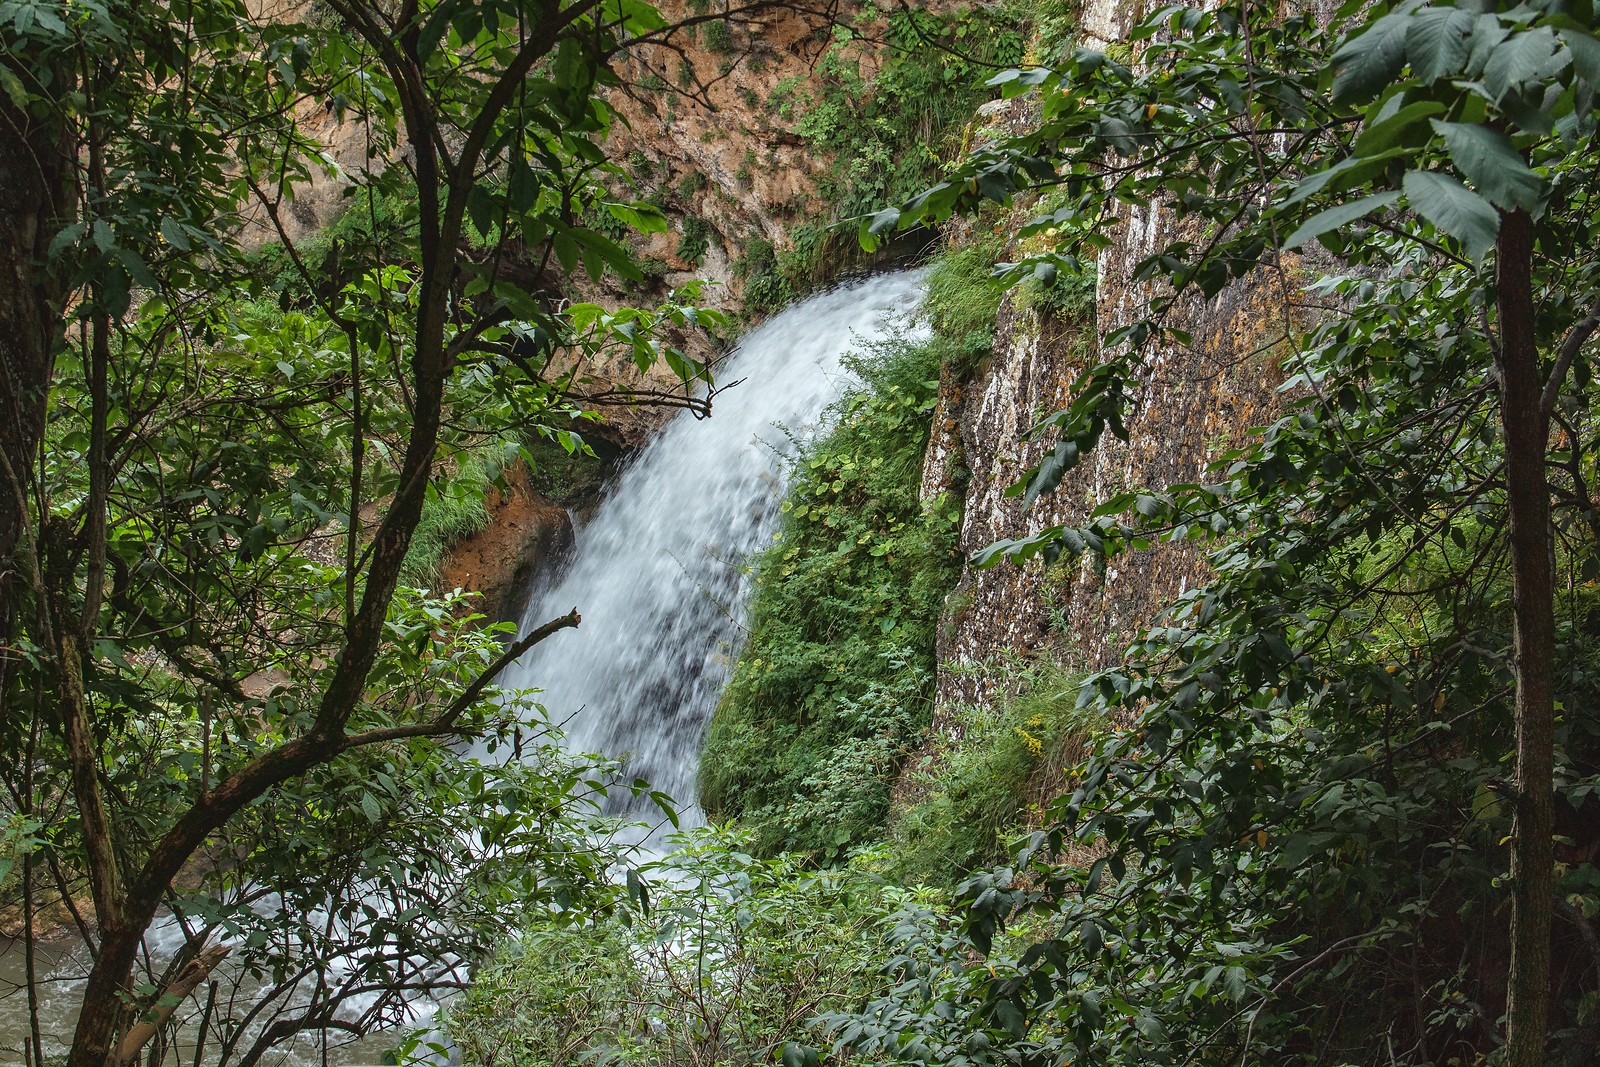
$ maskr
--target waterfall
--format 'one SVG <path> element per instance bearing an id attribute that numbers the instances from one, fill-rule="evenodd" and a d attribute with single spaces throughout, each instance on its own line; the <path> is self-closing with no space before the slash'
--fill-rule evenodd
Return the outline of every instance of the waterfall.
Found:
<path id="1" fill-rule="evenodd" d="M 500 679 L 508 687 L 538 689 L 553 721 L 565 721 L 569 748 L 626 759 L 626 776 L 643 778 L 678 801 L 685 826 L 701 821 L 693 802 L 697 761 L 704 732 L 741 643 L 752 556 L 770 541 L 778 515 L 786 456 L 816 427 L 848 381 L 841 358 L 903 325 L 921 298 L 921 272 L 900 272 L 856 281 L 797 303 L 748 334 L 718 369 L 718 383 L 740 382 L 717 396 L 709 420 L 680 412 L 624 469 L 589 521 L 577 529 L 574 548 L 565 566 L 531 592 L 523 632 L 576 606 L 583 618 L 580 629 L 535 647 Z M 628 805 L 614 797 L 613 811 L 628 811 Z"/>

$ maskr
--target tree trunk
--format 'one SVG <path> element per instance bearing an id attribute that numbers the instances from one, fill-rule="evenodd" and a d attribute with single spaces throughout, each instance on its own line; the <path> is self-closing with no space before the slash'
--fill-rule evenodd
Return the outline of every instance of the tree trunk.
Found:
<path id="1" fill-rule="evenodd" d="M 56 355 L 63 338 L 61 309 L 65 290 L 58 277 L 43 266 L 48 248 L 58 230 L 72 216 L 74 169 L 69 134 L 61 124 L 36 120 L 0 93 L 0 643 L 7 643 L 17 616 L 17 600 L 28 568 L 17 565 L 16 555 L 25 539 L 32 475 L 43 436 L 47 397 Z"/>
<path id="2" fill-rule="evenodd" d="M 1496 293 L 1500 333 L 1498 356 L 1510 538 L 1514 583 L 1514 639 L 1516 759 L 1515 782 L 1516 799 L 1510 866 L 1512 897 L 1505 1067 L 1542 1067 L 1547 1039 L 1551 957 L 1550 944 L 1553 902 L 1553 735 L 1554 583 L 1549 494 L 1545 468 L 1549 420 L 1542 406 L 1543 385 L 1535 336 L 1531 272 L 1533 241 L 1531 218 L 1520 210 L 1503 215 L 1497 250 Z"/>

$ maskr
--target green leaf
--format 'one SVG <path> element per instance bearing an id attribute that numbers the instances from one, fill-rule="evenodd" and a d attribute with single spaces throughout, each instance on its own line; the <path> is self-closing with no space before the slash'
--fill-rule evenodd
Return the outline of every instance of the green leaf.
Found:
<path id="1" fill-rule="evenodd" d="M 467 197 L 467 210 L 471 223 L 481 238 L 487 240 L 494 231 L 497 206 L 484 185 L 475 184 Z"/>
<path id="2" fill-rule="evenodd" d="M 1473 15 L 1461 8 L 1425 8 L 1413 17 L 1406 36 L 1406 51 L 1414 72 L 1418 78 L 1428 83 L 1456 75 L 1462 70 L 1469 53 L 1468 38 L 1474 26 Z"/>
<path id="3" fill-rule="evenodd" d="M 1552 77 L 1572 62 L 1571 53 L 1560 47 L 1554 32 L 1547 28 L 1542 27 L 1529 31 L 1515 34 L 1492 50 L 1484 67 L 1481 80 L 1491 99 L 1498 103 L 1508 94 Z"/>
<path id="4" fill-rule="evenodd" d="M 571 273 L 577 265 L 579 253 L 579 247 L 572 234 L 566 231 L 559 231 L 553 235 L 554 248 L 558 259 L 564 271 Z"/>
<path id="5" fill-rule="evenodd" d="M 892 231 L 900 221 L 901 212 L 894 208 L 887 208 L 872 215 L 863 217 L 858 226 L 858 241 L 863 249 L 870 252 L 876 250 L 881 243 L 881 235 Z"/>
<path id="6" fill-rule="evenodd" d="M 1568 48 L 1577 75 L 1593 87 L 1600 87 L 1600 40 L 1590 33 L 1576 29 L 1562 29 L 1560 33 L 1561 38 Z"/>
<path id="7" fill-rule="evenodd" d="M 817 1067 L 820 1061 L 818 1053 L 814 1050 L 791 1041 L 785 1043 L 781 1056 L 782 1067 Z"/>
<path id="8" fill-rule="evenodd" d="M 1404 133 L 1426 118 L 1446 111 L 1445 105 L 1436 101 L 1421 101 L 1403 107 L 1392 115 L 1367 127 L 1357 139 L 1352 149 L 1353 155 L 1360 157 L 1373 156 L 1394 146 Z"/>
<path id="9" fill-rule="evenodd" d="M 8 66 L 0 66 L 0 87 L 10 99 L 14 107 L 25 110 L 29 102 L 30 96 L 22 82 Z"/>
<path id="10" fill-rule="evenodd" d="M 1406 38 L 1410 23 L 1409 15 L 1391 13 L 1380 18 L 1357 36 L 1348 40 L 1332 56 L 1330 64 L 1335 73 L 1333 94 L 1336 101 L 1357 101 L 1372 98 L 1395 81 L 1404 66 L 1406 55 Z"/>
<path id="11" fill-rule="evenodd" d="M 509 168 L 508 197 L 510 204 L 516 211 L 523 212 L 531 211 L 537 202 L 540 189 L 539 180 L 530 167 L 522 159 L 514 158 Z"/>
<path id="12" fill-rule="evenodd" d="M 1545 195 L 1545 183 L 1528 165 L 1521 154 L 1504 133 L 1483 125 L 1445 122 L 1434 119 L 1432 125 L 1443 137 L 1452 162 L 1492 204 L 1507 210 L 1518 208 L 1531 211 L 1537 207 Z"/>
<path id="13" fill-rule="evenodd" d="M 160 223 L 160 232 L 168 244 L 179 251 L 189 251 L 191 247 L 188 235 L 183 226 L 169 216 L 164 216 Z"/>
<path id="14" fill-rule="evenodd" d="M 665 233 L 669 227 L 664 214 L 654 205 L 642 201 L 631 204 L 609 203 L 605 205 L 607 210 L 612 216 L 640 233 Z"/>
<path id="15" fill-rule="evenodd" d="M 1404 177 L 1403 188 L 1412 207 L 1422 216 L 1441 230 L 1460 241 L 1470 258 L 1477 260 L 1493 248 L 1498 231 L 1499 216 L 1488 202 L 1461 183 L 1446 175 L 1431 171 L 1410 171 Z"/>
<path id="16" fill-rule="evenodd" d="M 1284 249 L 1294 249 L 1319 236 L 1354 221 L 1395 202 L 1401 194 L 1392 190 L 1369 196 L 1324 210 L 1303 223 L 1283 244 Z"/>

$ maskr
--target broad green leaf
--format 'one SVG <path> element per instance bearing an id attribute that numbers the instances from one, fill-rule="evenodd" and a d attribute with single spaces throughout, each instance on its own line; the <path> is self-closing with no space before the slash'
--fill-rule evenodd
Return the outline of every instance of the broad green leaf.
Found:
<path id="1" fill-rule="evenodd" d="M 1445 122 L 1434 120 L 1432 126 L 1444 137 L 1447 149 L 1456 166 L 1490 202 L 1500 208 L 1533 210 L 1544 197 L 1545 182 L 1529 168 L 1523 157 L 1504 133 L 1483 125 Z"/>
<path id="2" fill-rule="evenodd" d="M 1446 175 L 1431 171 L 1411 171 L 1404 176 L 1403 188 L 1412 207 L 1422 216 L 1441 230 L 1459 240 L 1471 259 L 1478 260 L 1494 247 L 1499 225 L 1499 216 L 1488 202 L 1461 183 Z"/>
<path id="3" fill-rule="evenodd" d="M 1485 64 L 1481 81 L 1492 99 L 1498 103 L 1507 95 L 1551 78 L 1571 63 L 1571 54 L 1561 46 L 1552 30 L 1541 27 L 1533 30 L 1515 34 L 1492 50 Z"/>
<path id="4" fill-rule="evenodd" d="M 667 231 L 668 225 L 664 214 L 653 205 L 640 201 L 632 204 L 606 203 L 606 209 L 615 218 L 641 233 L 662 233 Z"/>
<path id="5" fill-rule="evenodd" d="M 579 254 L 579 247 L 570 232 L 563 230 L 554 234 L 553 241 L 555 252 L 563 270 L 569 273 L 573 271 L 577 265 Z"/>
<path id="6" fill-rule="evenodd" d="M 1574 29 L 1562 29 L 1559 34 L 1569 50 L 1576 73 L 1593 87 L 1600 87 L 1600 39 L 1585 31 Z"/>
<path id="7" fill-rule="evenodd" d="M 1406 58 L 1406 38 L 1410 23 L 1410 16 L 1393 13 L 1381 17 L 1357 36 L 1346 41 L 1333 55 L 1330 62 L 1335 74 L 1333 89 L 1334 98 L 1339 101 L 1357 101 L 1373 97 L 1391 84 L 1400 74 Z"/>
<path id="8" fill-rule="evenodd" d="M 1369 196 L 1324 210 L 1302 224 L 1283 244 L 1284 249 L 1294 249 L 1317 237 L 1372 213 L 1395 202 L 1399 196 L 1399 192 L 1391 190 Z"/>
<path id="9" fill-rule="evenodd" d="M 25 109 L 28 105 L 30 96 L 22 82 L 14 72 L 7 66 L 0 66 L 0 86 L 12 102 L 13 106 L 19 109 Z"/>
<path id="10" fill-rule="evenodd" d="M 1425 8 L 1413 17 L 1406 36 L 1406 51 L 1416 77 L 1430 83 L 1461 72 L 1469 53 L 1468 37 L 1474 26 L 1473 15 L 1461 8 Z"/>
<path id="11" fill-rule="evenodd" d="M 1393 147 L 1403 134 L 1426 118 L 1446 111 L 1445 105 L 1436 101 L 1421 101 L 1403 107 L 1391 116 L 1368 127 L 1358 138 L 1352 150 L 1355 156 L 1368 157 Z"/>
<path id="12" fill-rule="evenodd" d="M 1388 160 L 1402 154 L 1400 149 L 1391 149 L 1367 158 L 1347 158 L 1328 168 L 1310 175 L 1300 181 L 1290 195 L 1282 202 L 1286 206 L 1300 202 L 1321 191 L 1332 193 L 1350 188 L 1381 170 Z"/>
<path id="13" fill-rule="evenodd" d="M 509 177 L 507 189 L 509 202 L 516 211 L 525 212 L 532 211 L 537 203 L 541 182 L 523 158 L 514 157 L 509 167 Z"/>
<path id="14" fill-rule="evenodd" d="M 183 226 L 170 216 L 164 216 L 160 222 L 159 228 L 162 236 L 167 243 L 179 251 L 189 251 L 191 247 L 188 235 Z"/>

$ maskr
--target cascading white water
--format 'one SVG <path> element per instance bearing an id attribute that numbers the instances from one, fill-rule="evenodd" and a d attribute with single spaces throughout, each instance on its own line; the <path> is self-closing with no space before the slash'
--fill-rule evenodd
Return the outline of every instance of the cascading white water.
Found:
<path id="1" fill-rule="evenodd" d="M 709 420 L 681 413 L 627 466 L 590 520 L 577 530 L 574 551 L 564 567 L 531 592 L 523 631 L 577 607 L 584 621 L 578 631 L 536 647 L 500 679 L 511 688 L 537 688 L 554 721 L 566 720 L 569 748 L 627 759 L 626 771 L 676 799 L 686 826 L 701 821 L 694 794 L 697 759 L 704 730 L 727 678 L 741 638 L 750 556 L 769 542 L 779 509 L 784 457 L 814 428 L 847 382 L 842 357 L 904 325 L 921 298 L 921 272 L 909 271 L 863 279 L 802 301 L 748 334 L 719 369 L 719 381 L 742 383 L 717 396 Z M 613 797 L 614 812 L 630 806 Z"/>

